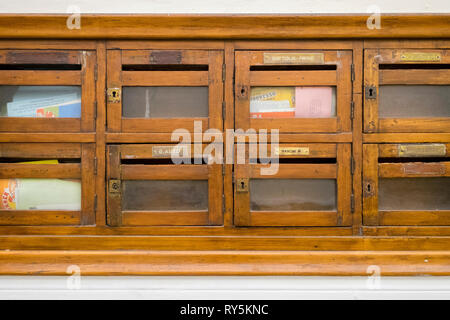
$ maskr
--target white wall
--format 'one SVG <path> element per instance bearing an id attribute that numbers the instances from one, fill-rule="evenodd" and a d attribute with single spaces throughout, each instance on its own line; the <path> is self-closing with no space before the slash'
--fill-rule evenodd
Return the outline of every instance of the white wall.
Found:
<path id="1" fill-rule="evenodd" d="M 71 6 L 77 6 L 82 13 L 267 13 L 284 13 L 288 14 L 303 13 L 366 13 L 371 6 L 378 6 L 382 13 L 450 13 L 450 0 L 444 0 L 0 0 L 0 13 L 66 13 L 72 11 Z"/>

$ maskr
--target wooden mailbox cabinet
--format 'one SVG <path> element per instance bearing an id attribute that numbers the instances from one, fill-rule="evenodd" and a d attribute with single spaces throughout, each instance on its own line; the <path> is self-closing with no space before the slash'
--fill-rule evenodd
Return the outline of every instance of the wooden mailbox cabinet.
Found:
<path id="1" fill-rule="evenodd" d="M 236 128 L 249 129 L 278 129 L 281 133 L 312 132 L 346 132 L 351 131 L 351 121 L 350 117 L 352 96 L 351 79 L 352 51 L 322 50 L 307 50 L 277 51 L 265 50 L 263 51 L 237 51 L 235 55 L 236 72 L 235 85 L 235 110 Z M 284 100 L 289 91 L 293 91 L 292 106 L 284 104 L 278 106 L 288 111 L 281 114 L 272 109 L 267 110 L 263 102 L 271 99 L 270 95 L 277 95 Z M 302 108 L 301 101 L 313 94 L 316 104 L 307 108 Z M 289 111 L 290 107 L 296 111 Z M 276 92 L 282 89 L 284 92 Z M 280 103 L 288 101 L 281 100 Z"/>
<path id="2" fill-rule="evenodd" d="M 200 121 L 203 129 L 213 128 L 222 129 L 222 103 L 223 87 L 222 78 L 223 52 L 218 50 L 115 50 L 107 50 L 107 61 L 108 131 L 115 132 L 139 132 L 170 133 L 176 129 L 183 128 L 194 132 L 194 121 Z"/>
<path id="3" fill-rule="evenodd" d="M 278 163 L 264 164 L 264 159 L 249 159 L 248 164 L 235 164 L 235 187 L 234 191 L 235 207 L 235 225 L 240 226 L 348 226 L 352 225 L 351 208 L 351 199 L 352 195 L 351 184 L 351 144 L 280 144 L 273 151 L 278 157 Z"/>
<path id="4" fill-rule="evenodd" d="M 95 179 L 94 144 L 66 143 L 0 143 L 0 177 L 2 184 L 2 208 L 0 216 L 0 225 L 92 225 L 96 222 L 94 208 L 95 202 L 95 187 L 93 183 Z M 51 204 L 47 199 L 52 198 Z"/>
<path id="5" fill-rule="evenodd" d="M 365 100 L 364 128 L 365 132 L 450 132 L 450 54 L 449 50 L 429 49 L 413 49 L 371 49 L 365 50 L 364 96 Z"/>
<path id="6" fill-rule="evenodd" d="M 78 265 L 83 275 L 368 275 L 368 266 L 379 265 L 382 275 L 450 275 L 450 15 L 388 15 L 383 14 L 382 29 L 367 30 L 366 16 L 124 16 L 83 15 L 81 30 L 66 29 L 66 16 L 0 15 L 0 183 L 2 200 L 0 214 L 0 274 L 43 274 L 64 275 L 69 265 Z M 200 153 L 211 148 L 210 142 L 218 145 L 223 159 Z"/>
<path id="7" fill-rule="evenodd" d="M 172 152 L 184 152 L 176 149 L 178 145 L 139 144 L 141 145 L 108 145 L 108 225 L 113 226 L 191 226 L 221 225 L 223 220 L 222 203 L 223 188 L 222 183 L 222 165 L 203 163 L 203 159 L 179 158 L 185 162 L 178 164 L 174 164 L 171 159 Z M 189 144 L 188 149 L 195 148 Z"/>
<path id="8" fill-rule="evenodd" d="M 364 223 L 368 225 L 438 225 L 445 226 L 450 224 L 450 177 L 449 144 L 437 143 L 428 143 L 424 144 L 364 144 L 363 149 L 364 154 L 363 177 L 363 205 Z"/>
<path id="9" fill-rule="evenodd" d="M 0 132 L 91 132 L 95 131 L 95 102 L 96 52 L 91 50 L 0 50 L 0 67 L 2 74 L 0 81 L 1 102 L 0 117 Z M 69 108 L 61 108 L 61 114 L 50 108 L 40 108 L 34 114 L 28 109 L 20 107 L 19 101 L 36 97 L 46 93 L 53 93 L 59 96 L 65 95 L 72 98 L 63 100 L 51 99 L 44 95 L 48 100 L 43 104 L 51 106 L 69 102 L 81 103 L 81 108 L 76 110 Z"/>

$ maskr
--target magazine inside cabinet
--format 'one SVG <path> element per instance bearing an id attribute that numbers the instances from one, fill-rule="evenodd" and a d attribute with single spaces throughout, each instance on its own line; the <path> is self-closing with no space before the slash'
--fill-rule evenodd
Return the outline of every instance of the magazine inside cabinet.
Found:
<path id="1" fill-rule="evenodd" d="M 96 56 L 95 51 L 67 50 L 0 50 L 0 132 L 90 132 L 95 131 L 95 98 Z"/>
<path id="2" fill-rule="evenodd" d="M 0 143 L 0 178 L 2 197 L 0 216 L 0 225 L 93 225 L 95 220 L 95 171 L 94 144 L 66 143 Z"/>
<path id="3" fill-rule="evenodd" d="M 319 133 L 351 132 L 351 109 L 352 55 L 351 51 L 341 51 L 325 50 L 309 51 L 236 51 L 235 102 L 235 116 L 236 128 L 246 129 L 277 129 L 282 133 L 312 132 Z"/>

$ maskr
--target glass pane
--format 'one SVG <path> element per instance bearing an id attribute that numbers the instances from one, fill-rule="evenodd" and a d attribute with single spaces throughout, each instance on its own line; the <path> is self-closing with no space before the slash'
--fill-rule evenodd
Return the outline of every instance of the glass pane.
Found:
<path id="1" fill-rule="evenodd" d="M 250 118 L 330 118 L 336 116 L 336 87 L 252 87 L 250 98 Z"/>
<path id="2" fill-rule="evenodd" d="M 138 181 L 131 180 L 127 181 L 123 181 L 122 200 L 122 210 L 166 211 L 208 210 L 208 181 L 204 180 L 193 181 L 183 180 L 140 180 Z"/>
<path id="3" fill-rule="evenodd" d="M 386 178 L 384 179 L 379 179 L 379 210 L 450 210 L 450 178 Z"/>
<path id="4" fill-rule="evenodd" d="M 336 181 L 333 179 L 250 179 L 250 207 L 252 211 L 325 211 L 336 210 Z"/>
<path id="5" fill-rule="evenodd" d="M 181 118 L 208 117 L 209 112 L 208 93 L 208 87 L 124 87 L 123 90 L 122 116 L 128 118 Z"/>
<path id="6" fill-rule="evenodd" d="M 55 179 L 26 179 L 0 179 L 0 188 L 2 195 L 1 209 L 6 210 L 72 210 L 77 211 L 81 210 L 81 180 Z"/>
<path id="7" fill-rule="evenodd" d="M 426 117 L 450 117 L 450 86 L 415 85 L 386 85 L 379 88 L 379 118 L 403 118 Z"/>
<path id="8" fill-rule="evenodd" d="M 0 116 L 5 117 L 35 117 L 58 118 L 80 118 L 81 114 L 81 87 L 77 86 L 0 86 Z"/>

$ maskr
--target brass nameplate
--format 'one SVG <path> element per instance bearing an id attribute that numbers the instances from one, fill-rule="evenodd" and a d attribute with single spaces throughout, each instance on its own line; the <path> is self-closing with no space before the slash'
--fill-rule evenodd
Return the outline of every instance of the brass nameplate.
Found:
<path id="1" fill-rule="evenodd" d="M 407 163 L 403 165 L 403 169 L 405 174 L 410 175 L 436 175 L 440 176 L 445 174 L 446 172 L 446 168 L 444 164 L 442 163 L 423 163 L 420 162 L 416 163 Z"/>
<path id="2" fill-rule="evenodd" d="M 309 147 L 279 147 L 275 149 L 275 155 L 280 156 L 293 156 L 297 155 L 301 156 L 308 155 L 310 154 L 309 149 Z"/>
<path id="3" fill-rule="evenodd" d="M 437 62 L 441 61 L 441 55 L 440 53 L 432 52 L 409 52 L 405 53 L 403 53 L 399 56 L 401 61 L 417 62 Z"/>
<path id="4" fill-rule="evenodd" d="M 264 53 L 264 64 L 277 64 L 288 65 L 293 64 L 291 65 L 314 64 L 324 64 L 324 53 Z"/>
<path id="5" fill-rule="evenodd" d="M 446 155 L 446 144 L 399 144 L 398 147 L 398 153 L 399 157 L 437 157 Z"/>
<path id="6" fill-rule="evenodd" d="M 152 157 L 159 157 L 164 158 L 171 157 L 172 155 L 172 151 L 174 152 L 174 156 L 179 157 L 183 156 L 182 155 L 182 148 L 179 146 L 152 146 Z"/>

